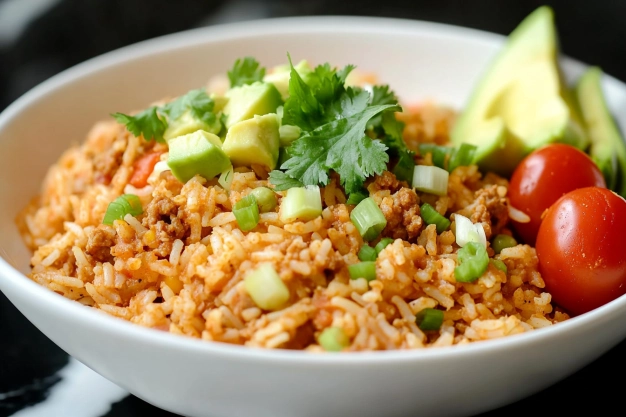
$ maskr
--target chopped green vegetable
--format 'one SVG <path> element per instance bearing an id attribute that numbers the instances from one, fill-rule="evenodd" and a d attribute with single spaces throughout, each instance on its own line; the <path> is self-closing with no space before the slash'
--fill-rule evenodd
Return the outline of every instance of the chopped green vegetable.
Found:
<path id="1" fill-rule="evenodd" d="M 368 281 L 376 280 L 376 261 L 365 261 L 349 265 L 348 269 L 351 279 L 355 279 L 364 278 Z"/>
<path id="2" fill-rule="evenodd" d="M 215 102 L 204 89 L 195 89 L 160 107 L 153 106 L 133 116 L 120 113 L 111 114 L 120 123 L 125 124 L 128 130 L 135 136 L 142 136 L 149 141 L 165 142 L 165 135 L 170 123 L 181 123 L 180 118 L 187 118 L 194 123 L 199 122 L 204 126 L 210 126 L 213 134 L 220 131 L 221 122 L 213 111 L 215 106 Z M 175 136 L 174 129 L 170 129 L 169 138 Z M 187 127 L 186 133 L 192 133 Z"/>
<path id="3" fill-rule="evenodd" d="M 259 213 L 259 208 L 257 204 L 257 201 L 254 195 L 251 194 L 245 197 L 244 197 L 235 204 L 232 211 L 235 217 L 239 227 L 243 231 L 248 231 L 254 229 L 258 224 L 260 218 Z"/>
<path id="4" fill-rule="evenodd" d="M 450 158 L 448 162 L 447 171 L 452 172 L 456 167 L 461 166 L 468 166 L 472 164 L 477 147 L 477 146 L 466 143 L 462 143 L 459 147 L 455 149 Z"/>
<path id="5" fill-rule="evenodd" d="M 306 185 L 327 185 L 329 178 L 329 171 L 333 170 L 340 175 L 341 183 L 348 195 L 360 190 L 366 178 L 383 172 L 389 159 L 386 145 L 380 141 L 371 138 L 364 133 L 370 120 L 381 113 L 401 110 L 397 104 L 371 105 L 369 92 L 361 89 L 345 87 L 345 77 L 354 67 L 348 66 L 341 70 L 332 69 L 328 64 L 318 66 L 308 77 L 306 84 L 293 66 L 290 59 L 291 71 L 289 85 L 289 97 L 285 103 L 283 113 L 283 124 L 297 126 L 302 129 L 303 134 L 290 145 L 289 150 L 290 158 L 279 167 L 289 176 Z"/>
<path id="6" fill-rule="evenodd" d="M 477 242 L 486 248 L 487 244 L 486 235 L 483 227 L 481 223 L 474 224 L 470 219 L 455 212 L 454 218 L 455 222 L 455 238 L 456 242 L 460 247 L 464 247 L 469 242 Z"/>
<path id="7" fill-rule="evenodd" d="M 494 250 L 496 254 L 500 254 L 503 249 L 513 247 L 519 243 L 512 236 L 504 234 L 497 234 L 493 239 L 491 245 Z"/>
<path id="8" fill-rule="evenodd" d="M 261 67 L 258 61 L 252 57 L 244 57 L 246 58 L 236 60 L 232 69 L 227 72 L 231 88 L 239 86 L 251 84 L 257 81 L 262 81 L 266 71 L 265 67 Z"/>
<path id="9" fill-rule="evenodd" d="M 304 187 L 294 187 L 289 189 L 281 204 L 280 211 L 280 218 L 282 222 L 286 223 L 297 220 L 304 221 L 309 221 L 321 215 L 322 211 L 322 205 L 319 187 L 315 186 L 308 186 Z"/>
<path id="10" fill-rule="evenodd" d="M 285 173 L 281 171 L 277 170 L 270 171 L 269 178 L 270 182 L 274 187 L 275 191 L 282 191 L 290 189 L 296 187 L 303 187 L 304 185 L 303 183 L 289 176 Z"/>
<path id="11" fill-rule="evenodd" d="M 289 125 L 282 125 L 279 129 L 280 146 L 284 147 L 288 146 L 295 140 L 299 138 L 301 133 L 301 129 L 297 126 Z"/>
<path id="12" fill-rule="evenodd" d="M 468 242 L 465 246 L 458 250 L 457 254 L 459 263 L 454 270 L 455 279 L 459 282 L 473 282 L 482 276 L 487 269 L 489 262 L 489 258 L 485 247 L 479 243 L 475 242 Z"/>
<path id="13" fill-rule="evenodd" d="M 498 269 L 502 271 L 506 274 L 508 271 L 508 269 L 506 265 L 502 260 L 496 259 L 490 259 L 490 262 Z"/>
<path id="14" fill-rule="evenodd" d="M 346 204 L 351 205 L 355 205 L 359 204 L 362 200 L 368 197 L 369 195 L 370 194 L 365 191 L 358 191 L 350 194 L 346 202 Z"/>
<path id="15" fill-rule="evenodd" d="M 397 120 L 393 112 L 387 111 L 380 115 L 382 127 L 384 134 L 384 142 L 389 148 L 390 155 L 397 160 L 392 170 L 397 179 L 404 181 L 411 182 L 415 165 L 414 156 L 414 152 L 408 149 L 402 135 L 404 124 Z"/>
<path id="16" fill-rule="evenodd" d="M 260 264 L 257 268 L 249 272 L 244 279 L 244 287 L 256 305 L 262 309 L 267 310 L 277 310 L 281 308 L 286 304 L 290 297 L 289 289 L 281 279 L 271 264 Z"/>
<path id="17" fill-rule="evenodd" d="M 420 208 L 421 215 L 424 220 L 427 224 L 435 224 L 437 231 L 439 234 L 448 229 L 451 223 L 450 220 L 445 217 L 438 212 L 429 203 L 424 203 Z"/>
<path id="18" fill-rule="evenodd" d="M 326 185 L 329 180 L 329 169 L 333 170 L 339 174 L 341 183 L 348 194 L 361 190 L 365 179 L 374 174 L 381 174 L 386 168 L 389 157 L 386 152 L 387 147 L 378 140 L 374 140 L 364 134 L 366 123 L 371 117 L 381 112 L 392 109 L 399 109 L 396 105 L 370 107 L 359 113 L 332 121 L 297 139 L 289 148 L 290 158 L 280 168 L 286 170 L 287 175 L 300 181 L 306 185 Z"/>
<path id="19" fill-rule="evenodd" d="M 416 165 L 414 168 L 412 186 L 419 191 L 425 192 L 437 195 L 446 195 L 447 192 L 449 173 L 445 170 L 436 166 Z"/>
<path id="20" fill-rule="evenodd" d="M 425 308 L 416 313 L 416 323 L 421 330 L 426 331 L 430 331 L 439 330 L 443 323 L 444 313 L 440 310 L 432 308 Z"/>
<path id="21" fill-rule="evenodd" d="M 364 244 L 359 251 L 357 255 L 360 261 L 375 261 L 377 256 L 377 252 L 376 249 L 366 244 Z"/>
<path id="22" fill-rule="evenodd" d="M 432 154 L 432 159 L 433 165 L 451 172 L 458 166 L 468 166 L 472 164 L 477 147 L 474 145 L 466 143 L 462 143 L 457 147 L 437 145 L 428 143 L 429 144 L 420 144 L 419 149 L 420 155 Z"/>
<path id="23" fill-rule="evenodd" d="M 603 70 L 598 67 L 591 67 L 580 77 L 575 90 L 577 102 L 580 109 L 591 144 L 589 150 L 589 154 L 603 174 L 608 188 L 625 198 L 626 198 L 626 145 L 624 137 L 608 107 L 602 85 Z"/>
<path id="24" fill-rule="evenodd" d="M 318 338 L 318 342 L 323 349 L 327 351 L 334 352 L 338 352 L 342 350 L 350 345 L 350 340 L 343 329 L 338 327 L 328 327 L 322 331 Z"/>
<path id="25" fill-rule="evenodd" d="M 239 122 L 250 119 L 256 116 L 262 116 L 271 113 L 275 114 L 282 101 L 280 94 L 272 84 L 261 82 L 253 82 L 255 83 L 238 86 L 230 89 L 224 94 L 228 101 L 223 109 L 223 113 L 227 115 L 225 126 L 229 131 L 232 126 Z"/>
<path id="26" fill-rule="evenodd" d="M 231 164 L 229 159 L 222 149 L 222 143 L 219 137 L 211 133 L 200 130 L 192 133 L 174 138 L 168 141 L 169 149 L 167 163 L 173 175 L 180 181 L 185 183 L 196 175 L 199 175 L 206 179 L 211 179 L 220 174 L 229 168 Z"/>
<path id="27" fill-rule="evenodd" d="M 137 216 L 143 214 L 143 209 L 139 197 L 133 194 L 123 194 L 115 199 L 113 202 L 109 203 L 103 219 L 103 224 L 112 225 L 115 220 L 123 220 L 127 213 L 133 216 Z"/>
<path id="28" fill-rule="evenodd" d="M 128 130 L 135 136 L 138 137 L 143 135 L 144 139 L 149 141 L 154 140 L 158 142 L 164 142 L 163 135 L 167 127 L 167 121 L 158 115 L 158 107 L 151 107 L 133 116 L 120 113 L 113 113 L 112 115 L 118 123 L 124 124 Z"/>
<path id="29" fill-rule="evenodd" d="M 386 247 L 394 242 L 394 239 L 390 238 L 383 238 L 378 242 L 380 243 L 376 244 L 375 249 L 377 255 Z"/>
<path id="30" fill-rule="evenodd" d="M 277 204 L 277 200 L 276 195 L 274 191 L 266 187 L 259 187 L 252 190 L 250 194 L 254 196 L 259 207 L 260 212 L 263 213 L 273 211 Z"/>
<path id="31" fill-rule="evenodd" d="M 447 146 L 441 146 L 429 143 L 424 143 L 419 145 L 419 151 L 420 155 L 424 156 L 429 153 L 433 155 L 431 157 L 433 165 L 443 169 L 445 169 L 449 160 L 451 156 L 454 151 L 454 148 Z"/>
<path id="32" fill-rule="evenodd" d="M 223 188 L 228 191 L 230 191 L 231 185 L 233 181 L 234 177 L 234 170 L 231 164 L 228 168 L 221 173 L 218 179 L 218 183 Z"/>
<path id="33" fill-rule="evenodd" d="M 352 211 L 350 215 L 350 219 L 357 229 L 364 240 L 369 241 L 374 240 L 380 234 L 387 224 L 386 218 L 374 200 L 370 197 L 369 197 L 362 200 Z"/>
<path id="34" fill-rule="evenodd" d="M 255 164 L 266 166 L 271 170 L 275 168 L 279 157 L 279 121 L 277 115 L 273 113 L 269 113 L 261 116 L 257 115 L 245 120 L 240 121 L 230 126 L 224 140 L 222 148 L 231 161 L 234 166 L 245 166 L 249 167 Z"/>

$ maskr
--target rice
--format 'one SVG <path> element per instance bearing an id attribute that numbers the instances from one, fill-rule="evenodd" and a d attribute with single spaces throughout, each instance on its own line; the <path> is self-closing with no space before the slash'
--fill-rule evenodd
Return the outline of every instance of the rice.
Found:
<path id="1" fill-rule="evenodd" d="M 388 220 L 383 235 L 395 240 L 380 252 L 376 260 L 376 279 L 369 282 L 363 279 L 350 280 L 347 266 L 358 262 L 357 254 L 364 242 L 350 220 L 351 206 L 346 205 L 346 195 L 334 176 L 321 191 L 323 214 L 310 221 L 283 223 L 279 215 L 284 192 L 276 192 L 279 203 L 275 209 L 260 215 L 258 227 L 248 233 L 240 231 L 231 207 L 256 187 L 272 187 L 263 167 L 237 168 L 228 192 L 215 182 L 196 177 L 182 185 L 167 169 L 150 175 L 147 186 L 138 189 L 129 183 L 135 161 L 148 152 L 167 152 L 166 145 L 137 139 L 115 122 L 102 122 L 95 125 L 83 143 L 66 151 L 49 171 L 40 194 L 17 218 L 25 243 L 33 250 L 31 278 L 36 282 L 79 303 L 142 326 L 210 341 L 268 348 L 297 349 L 320 353 L 319 336 L 328 327 L 340 327 L 350 339 L 347 351 L 432 348 L 478 342 L 542 328 L 570 318 L 552 304 L 539 270 L 535 249 L 525 244 L 505 249 L 497 256 L 490 247 L 489 255 L 506 263 L 507 274 L 491 266 L 475 283 L 458 283 L 454 276 L 458 248 L 452 230 L 438 234 L 434 225 L 426 225 L 419 215 L 419 204 L 427 202 L 443 215 L 458 213 L 483 224 L 488 239 L 498 233 L 510 233 L 509 219 L 523 220 L 518 211 L 507 205 L 507 180 L 491 174 L 482 175 L 475 166 L 459 167 L 450 173 L 448 193 L 445 197 L 413 192 L 387 171 L 364 184 Z M 396 115 L 405 123 L 404 140 L 415 151 L 421 143 L 445 144 L 456 116 L 452 110 L 423 102 Z M 271 264 L 288 290 L 289 298 L 277 311 L 263 310 L 248 294 L 244 280 L 248 272 L 265 263 Z M 139 196 L 145 212 L 138 216 L 127 215 L 112 226 L 100 224 L 109 203 L 126 191 Z M 445 316 L 440 330 L 423 331 L 417 326 L 415 315 L 425 309 L 439 309 Z M 432 164 L 428 157 L 417 160 L 423 164 Z"/>

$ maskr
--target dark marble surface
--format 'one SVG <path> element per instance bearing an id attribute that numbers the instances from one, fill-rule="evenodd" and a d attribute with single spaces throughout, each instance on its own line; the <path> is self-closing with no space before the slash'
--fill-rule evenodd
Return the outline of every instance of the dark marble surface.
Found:
<path id="1" fill-rule="evenodd" d="M 277 16 L 327 14 L 386 16 L 421 19 L 461 25 L 506 34 L 527 14 L 542 3 L 537 1 L 442 0 L 438 1 L 349 1 L 311 0 L 304 2 L 271 0 L 266 2 L 210 0 L 50 0 L 48 9 L 24 27 L 22 32 L 8 40 L 0 37 L 0 110 L 33 86 L 65 68 L 110 50 L 145 39 L 189 28 L 229 21 Z M 118 388 L 69 357 L 26 320 L 0 292 L 0 416 L 34 417 L 39 416 L 98 417 L 175 416 L 155 408 Z M 607 73 L 626 81 L 626 65 L 622 64 L 626 51 L 624 19 L 626 15 L 626 1 L 554 1 L 548 3 L 555 7 L 563 52 L 583 61 L 601 65 Z M 591 409 L 596 416 L 623 408 L 621 375 L 626 366 L 626 341 L 567 379 L 529 398 L 482 415 L 492 417 L 507 414 L 521 415 L 526 412 L 545 416 L 549 411 L 567 415 Z M 109 394 L 105 403 L 88 411 L 76 399 L 77 380 L 100 387 Z M 0 0 L 0 14 L 7 2 L 28 2 L 32 0 Z"/>

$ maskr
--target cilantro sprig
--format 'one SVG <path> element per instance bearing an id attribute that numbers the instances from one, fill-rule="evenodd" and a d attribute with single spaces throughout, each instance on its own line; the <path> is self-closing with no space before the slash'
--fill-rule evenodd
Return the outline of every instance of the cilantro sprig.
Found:
<path id="1" fill-rule="evenodd" d="M 163 135 L 167 128 L 170 121 L 176 120 L 189 110 L 192 116 L 209 124 L 215 123 L 217 117 L 213 111 L 215 104 L 214 100 L 210 97 L 204 89 L 189 90 L 189 92 L 173 101 L 161 106 L 153 106 L 134 115 L 130 115 L 118 112 L 111 115 L 120 123 L 124 124 L 129 131 L 137 137 L 142 136 L 148 141 L 155 140 L 158 142 L 164 142 Z"/>
<path id="2" fill-rule="evenodd" d="M 259 62 L 252 57 L 245 57 L 242 59 L 237 59 L 234 64 L 233 68 L 229 71 L 227 73 L 230 83 L 231 88 L 248 84 L 251 84 L 257 81 L 261 81 L 265 75 L 266 69 L 260 66 Z"/>
<path id="3" fill-rule="evenodd" d="M 327 185 L 331 169 L 339 174 L 340 182 L 348 195 L 360 192 L 366 179 L 385 170 L 390 159 L 389 150 L 396 157 L 408 151 L 401 138 L 402 125 L 397 122 L 392 112 L 402 111 L 394 94 L 387 86 L 375 86 L 372 94 L 360 88 L 345 87 L 347 75 L 355 68 L 350 64 L 339 71 L 328 64 L 317 66 L 305 82 L 295 69 L 289 56 L 290 67 L 289 98 L 285 101 L 282 123 L 300 127 L 303 134 L 288 147 L 289 158 L 276 170 L 270 174 L 270 181 L 278 191 L 301 185 Z M 382 120 L 386 121 L 384 129 Z"/>

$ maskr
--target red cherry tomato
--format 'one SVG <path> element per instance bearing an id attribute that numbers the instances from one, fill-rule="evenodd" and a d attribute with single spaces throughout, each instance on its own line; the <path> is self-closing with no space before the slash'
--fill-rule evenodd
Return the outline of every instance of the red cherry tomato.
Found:
<path id="1" fill-rule="evenodd" d="M 135 161 L 133 168 L 133 172 L 131 177 L 129 181 L 130 184 L 137 188 L 142 188 L 147 185 L 147 181 L 154 168 L 154 167 L 159 160 L 162 152 L 150 152 Z"/>
<path id="2" fill-rule="evenodd" d="M 574 315 L 581 314 L 598 307 L 626 293 L 626 254 L 624 250 L 624 233 L 626 229 L 626 200 L 606 188 L 588 187 L 571 191 L 563 196 L 549 208 L 541 224 L 537 238 L 536 247 L 540 270 L 546 285 L 546 290 L 552 294 L 553 301 Z"/>
<path id="3" fill-rule="evenodd" d="M 593 161 L 587 154 L 572 146 L 564 144 L 550 144 L 535 150 L 522 160 L 513 173 L 509 185 L 509 201 L 513 207 L 527 214 L 530 218 L 530 222 L 526 223 L 512 222 L 514 229 L 524 242 L 529 244 L 534 245 L 543 213 L 559 198 L 566 193 L 575 189 L 592 186 L 607 187 L 601 172 Z"/>

